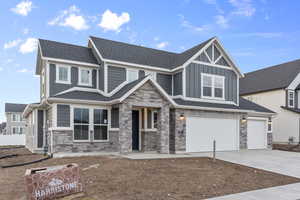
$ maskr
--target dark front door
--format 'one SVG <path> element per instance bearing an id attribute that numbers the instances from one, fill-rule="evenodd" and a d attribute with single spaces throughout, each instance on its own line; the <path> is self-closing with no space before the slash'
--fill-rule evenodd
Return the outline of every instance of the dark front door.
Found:
<path id="1" fill-rule="evenodd" d="M 132 150 L 139 150 L 139 111 L 135 110 L 133 110 L 132 113 Z"/>
<path id="2" fill-rule="evenodd" d="M 38 148 L 42 148 L 43 147 L 44 133 L 43 127 L 44 125 L 44 119 L 43 110 L 38 110 L 38 125 L 37 132 L 38 130 L 37 139 L 37 146 Z"/>

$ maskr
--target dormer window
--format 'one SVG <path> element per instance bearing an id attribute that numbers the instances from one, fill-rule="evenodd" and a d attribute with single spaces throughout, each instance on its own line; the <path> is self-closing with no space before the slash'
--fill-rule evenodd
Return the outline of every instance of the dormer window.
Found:
<path id="1" fill-rule="evenodd" d="M 219 99 L 224 99 L 224 93 L 225 95 L 224 88 L 225 77 L 223 76 L 206 74 L 202 74 L 202 97 L 206 98 Z"/>
<path id="2" fill-rule="evenodd" d="M 71 67 L 69 66 L 61 65 L 57 65 L 56 74 L 56 83 L 70 84 L 71 82 Z"/>
<path id="3" fill-rule="evenodd" d="M 79 68 L 79 85 L 88 86 L 92 86 L 92 71 L 91 69 Z"/>
<path id="4" fill-rule="evenodd" d="M 288 107 L 294 107 L 295 103 L 294 101 L 295 97 L 294 98 L 295 94 L 294 91 L 288 91 Z"/>
<path id="5" fill-rule="evenodd" d="M 127 81 L 130 82 L 134 81 L 138 79 L 139 71 L 136 69 L 127 69 Z"/>

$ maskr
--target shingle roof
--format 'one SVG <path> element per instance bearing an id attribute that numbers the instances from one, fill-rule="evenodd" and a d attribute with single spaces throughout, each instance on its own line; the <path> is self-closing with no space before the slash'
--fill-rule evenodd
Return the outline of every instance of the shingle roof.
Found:
<path id="1" fill-rule="evenodd" d="M 19 104 L 9 103 L 5 103 L 5 112 L 23 112 L 27 105 L 28 104 Z"/>
<path id="2" fill-rule="evenodd" d="M 239 106 L 237 106 L 232 104 L 228 104 L 210 103 L 206 102 L 192 101 L 180 99 L 174 99 L 175 102 L 180 105 L 189 106 L 195 106 L 213 108 L 234 109 L 239 110 L 246 110 L 259 112 L 270 113 L 274 113 L 274 112 L 266 108 L 252 102 L 240 97 L 239 104 Z"/>
<path id="3" fill-rule="evenodd" d="M 91 36 L 91 39 L 95 45 L 101 55 L 104 59 L 108 59 L 113 60 L 138 64 L 164 68 L 169 69 L 182 65 L 185 62 L 197 52 L 203 48 L 207 43 L 214 38 L 212 38 L 184 52 L 180 53 L 176 53 L 159 50 L 130 44 L 126 43 L 99 38 Z"/>
<path id="4" fill-rule="evenodd" d="M 298 60 L 297 60 L 281 64 L 270 67 L 255 71 L 254 72 L 246 73 L 244 78 L 240 79 L 240 94 L 243 95 L 260 92 L 278 89 L 286 88 L 294 79 L 298 74 L 300 71 L 300 59 Z"/>
<path id="5" fill-rule="evenodd" d="M 42 53 L 42 56 L 46 57 L 59 59 L 63 59 L 81 62 L 89 63 L 94 64 L 98 64 L 97 60 L 96 59 L 93 54 L 91 49 L 87 47 L 79 46 L 70 44 L 62 43 L 54 41 L 39 39 L 39 41 Z"/>

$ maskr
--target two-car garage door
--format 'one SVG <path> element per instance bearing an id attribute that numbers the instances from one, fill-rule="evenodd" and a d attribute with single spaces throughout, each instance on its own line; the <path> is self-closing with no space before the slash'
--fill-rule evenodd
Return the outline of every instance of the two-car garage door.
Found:
<path id="1" fill-rule="evenodd" d="M 216 140 L 216 150 L 219 151 L 238 150 L 239 136 L 238 131 L 238 127 L 239 120 L 236 118 L 211 118 L 191 117 L 187 117 L 186 122 L 186 152 L 194 152 L 213 151 L 213 141 Z"/>
<path id="2" fill-rule="evenodd" d="M 239 149 L 239 118 L 235 117 L 229 118 L 216 118 L 194 117 L 186 117 L 186 152 L 198 152 L 213 151 L 213 141 L 216 140 L 216 151 L 230 151 Z M 262 119 L 250 119 L 249 117 L 247 124 L 247 141 L 248 149 L 263 149 L 267 147 L 266 120 Z"/>

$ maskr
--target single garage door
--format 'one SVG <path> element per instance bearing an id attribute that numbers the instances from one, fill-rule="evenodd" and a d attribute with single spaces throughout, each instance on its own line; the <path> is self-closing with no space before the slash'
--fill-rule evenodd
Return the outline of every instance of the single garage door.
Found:
<path id="1" fill-rule="evenodd" d="M 186 130 L 186 152 L 194 152 L 213 151 L 213 141 L 216 140 L 216 151 L 222 151 L 237 150 L 239 141 L 238 136 L 238 126 L 239 120 L 231 118 L 227 119 L 208 118 L 194 117 L 187 117 L 186 121 L 187 125 Z"/>
<path id="2" fill-rule="evenodd" d="M 247 124 L 248 128 L 247 132 L 248 138 L 247 136 L 248 149 L 263 149 L 267 148 L 267 141 L 266 124 L 266 120 L 264 119 L 248 119 L 248 123 Z"/>

